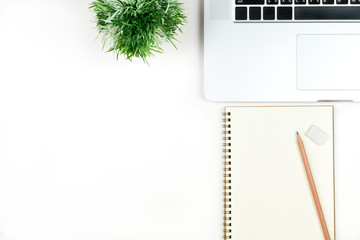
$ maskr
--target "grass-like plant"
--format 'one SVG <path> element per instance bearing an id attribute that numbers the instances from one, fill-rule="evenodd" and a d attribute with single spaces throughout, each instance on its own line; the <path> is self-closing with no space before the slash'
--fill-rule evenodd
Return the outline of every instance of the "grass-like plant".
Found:
<path id="1" fill-rule="evenodd" d="M 90 4 L 90 8 L 96 15 L 97 28 L 103 39 L 103 48 L 107 48 L 107 52 L 114 52 L 117 60 L 121 54 L 127 59 L 131 61 L 133 57 L 141 57 L 147 64 L 147 57 L 153 56 L 155 52 L 163 53 L 161 46 L 162 42 L 170 42 L 176 48 L 174 42 L 176 39 L 178 31 L 182 32 L 180 28 L 186 21 L 186 17 L 183 12 L 182 3 L 179 3 L 178 0 L 95 0 Z"/>

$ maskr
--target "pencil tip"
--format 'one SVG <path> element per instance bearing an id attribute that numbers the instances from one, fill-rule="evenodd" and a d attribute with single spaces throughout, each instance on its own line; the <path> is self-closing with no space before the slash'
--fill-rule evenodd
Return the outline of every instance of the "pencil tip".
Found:
<path id="1" fill-rule="evenodd" d="M 299 132 L 297 130 L 296 134 L 299 135 Z"/>

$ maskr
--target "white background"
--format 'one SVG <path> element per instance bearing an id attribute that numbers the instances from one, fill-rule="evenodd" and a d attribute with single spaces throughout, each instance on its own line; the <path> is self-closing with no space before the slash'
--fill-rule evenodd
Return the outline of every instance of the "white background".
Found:
<path id="1" fill-rule="evenodd" d="M 88 9 L 89 0 L 0 0 L 0 216 L 0 240 L 49 240 L 66 239 L 107 240 L 122 239 L 175 240 L 194 239 L 219 240 L 222 235 L 222 156 L 221 114 L 224 104 L 217 104 L 206 101 L 203 96 L 202 51 L 202 0 L 183 0 L 188 21 L 179 37 L 178 50 L 167 44 L 164 52 L 149 60 L 150 68 L 139 59 L 132 62 L 122 60 L 116 61 L 111 53 L 104 53 L 101 48 L 101 39 L 97 37 L 93 16 Z"/>
<path id="2" fill-rule="evenodd" d="M 89 0 L 0 0 L 0 240 L 211 240 L 220 240 L 222 235 L 222 110 L 227 103 L 212 103 L 203 98 L 203 67 L 202 0 L 183 0 L 188 21 L 179 37 L 178 50 L 167 44 L 164 54 L 158 54 L 149 61 L 150 67 L 138 59 L 131 62 L 123 60 L 116 61 L 111 53 L 104 53 L 101 49 L 101 39 L 95 40 L 97 35 L 93 16 L 88 9 Z M 340 218 L 346 220 L 337 222 L 339 239 L 359 239 L 360 233 L 358 227 L 360 208 L 357 203 L 357 212 L 348 207 L 360 198 L 360 193 L 350 198 L 354 185 L 344 178 L 339 189 L 342 194 L 337 206 Z M 360 131 L 359 127 L 354 131 L 354 121 L 360 118 L 359 108 L 352 108 L 350 112 L 355 118 L 340 111 L 339 122 L 353 122 L 349 124 L 342 124 L 337 139 L 339 148 L 357 150 L 357 141 L 348 142 L 340 140 Z M 358 155 L 348 154 L 350 161 L 338 168 L 341 176 L 357 176 Z"/>

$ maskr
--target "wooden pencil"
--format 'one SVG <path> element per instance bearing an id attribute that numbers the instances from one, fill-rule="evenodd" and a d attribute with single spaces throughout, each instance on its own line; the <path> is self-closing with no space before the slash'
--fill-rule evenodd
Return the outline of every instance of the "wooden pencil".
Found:
<path id="1" fill-rule="evenodd" d="M 318 195 L 313 177 L 311 171 L 310 167 L 306 153 L 303 142 L 298 132 L 297 133 L 297 140 L 302 159 L 305 169 L 307 177 L 311 190 L 312 194 L 315 204 L 317 212 L 321 225 L 321 226 L 325 240 L 330 240 L 330 236 L 327 227 Z"/>

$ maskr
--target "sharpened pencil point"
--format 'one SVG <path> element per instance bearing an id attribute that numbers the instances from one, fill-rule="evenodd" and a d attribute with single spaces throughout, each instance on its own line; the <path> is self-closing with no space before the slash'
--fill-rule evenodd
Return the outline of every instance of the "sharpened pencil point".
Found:
<path id="1" fill-rule="evenodd" d="M 296 134 L 299 135 L 299 132 L 297 130 Z"/>

